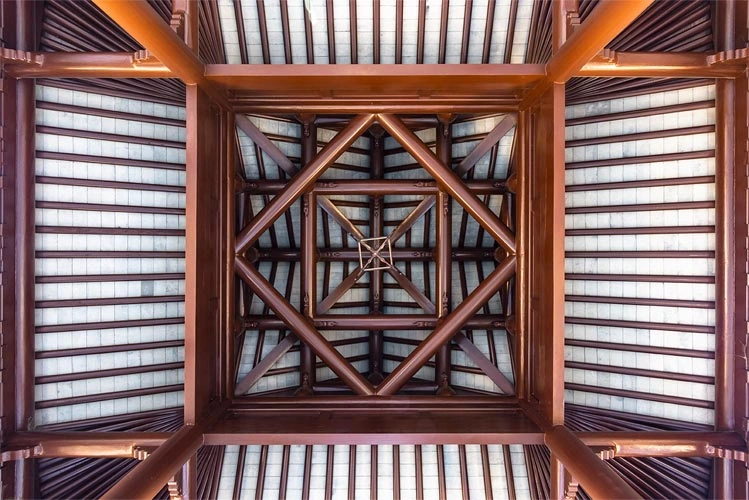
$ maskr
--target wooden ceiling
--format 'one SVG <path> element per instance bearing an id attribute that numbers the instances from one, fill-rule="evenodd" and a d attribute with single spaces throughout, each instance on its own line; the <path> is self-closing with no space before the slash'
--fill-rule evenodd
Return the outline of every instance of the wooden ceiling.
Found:
<path id="1" fill-rule="evenodd" d="M 44 433 L 67 432 L 83 451 L 38 452 L 29 443 L 53 440 L 53 435 L 18 434 L 4 445 L 7 460 L 18 449 L 42 457 L 34 473 L 41 496 L 100 496 L 135 467 L 171 437 L 180 429 L 198 453 L 183 477 L 169 482 L 157 495 L 164 498 L 178 490 L 196 497 L 293 494 L 320 490 L 322 495 L 416 496 L 448 496 L 447 476 L 461 495 L 548 497 L 559 493 L 588 498 L 573 479 L 559 480 L 561 451 L 581 443 L 590 445 L 626 485 L 644 497 L 704 497 L 729 486 L 716 484 L 746 444 L 725 422 L 726 356 L 719 339 L 725 328 L 722 239 L 726 225 L 720 138 L 725 95 L 714 77 L 735 79 L 743 58 L 723 65 L 707 62 L 722 48 L 715 4 L 705 1 L 656 1 L 617 35 L 581 71 L 611 72 L 635 60 L 625 76 L 572 77 L 553 65 L 553 1 L 312 1 L 198 1 L 197 23 L 191 23 L 183 2 L 149 1 L 154 13 L 198 49 L 196 55 L 163 49 L 165 58 L 132 27 L 121 28 L 93 3 L 46 0 L 41 15 L 38 50 L 47 53 L 129 53 L 122 71 L 138 70 L 137 50 L 152 49 L 146 64 L 172 78 L 87 78 L 80 75 L 82 59 L 68 58 L 64 69 L 45 69 L 55 55 L 35 67 L 4 56 L 12 75 L 38 71 L 35 120 L 36 194 L 26 198 L 36 242 L 36 369 L 34 407 Z M 524 355 L 517 331 L 524 298 L 506 270 L 515 265 L 515 234 L 529 222 L 519 201 L 519 169 L 552 146 L 529 142 L 529 116 L 543 132 L 545 112 L 534 104 L 553 93 L 555 77 L 565 81 L 566 145 L 563 106 L 557 105 L 552 137 L 568 157 L 553 160 L 567 176 L 557 185 L 556 256 L 567 260 L 554 273 L 564 333 L 555 340 L 556 397 L 566 407 L 549 410 L 577 434 L 541 430 L 547 388 L 517 382 L 544 376 L 540 364 L 526 366 L 538 338 Z M 317 432 L 281 438 L 286 427 L 251 411 L 284 412 L 284 405 L 328 417 L 324 406 L 305 410 L 295 397 L 314 393 L 323 406 L 356 392 L 402 396 L 409 413 L 426 395 L 520 399 L 526 430 L 489 429 L 475 442 L 463 407 L 457 429 L 436 430 L 430 441 L 403 427 L 404 438 L 377 437 L 379 447 L 350 440 L 388 422 L 387 412 L 357 407 L 349 427 L 306 417 Z M 222 281 L 226 269 L 194 267 L 218 256 L 222 249 L 195 240 L 220 242 L 224 230 L 238 236 L 237 280 L 229 267 L 230 298 L 236 317 L 206 320 L 218 301 L 195 313 L 189 308 Z M 237 389 L 234 409 L 198 432 L 192 425 L 214 390 L 201 382 L 224 369 L 221 390 Z M 225 180 L 190 177 L 190 153 L 213 151 L 237 191 L 233 202 L 216 209 Z M 391 234 L 394 266 L 370 273 L 358 269 L 360 240 Z M 689 443 L 715 442 L 717 446 L 677 457 L 659 434 L 654 455 L 636 448 L 658 432 L 692 432 Z M 431 331 L 452 331 L 447 316 L 465 302 L 478 311 L 443 350 L 423 350 Z M 570 29 L 585 37 L 584 23 L 604 2 L 581 0 L 566 19 Z M 122 441 L 107 459 L 91 451 L 101 436 L 80 433 L 119 432 Z M 221 348 L 193 336 L 200 329 L 225 329 L 231 340 Z M 125 296 L 90 291 L 123 280 L 132 283 Z M 311 161 L 326 165 L 314 184 L 299 174 Z M 185 121 L 217 133 L 211 138 L 184 134 Z M 625 431 L 635 444 L 612 451 L 607 444 Z M 317 340 L 333 347 L 316 356 L 307 346 Z M 471 297 L 491 286 L 500 291 L 482 302 Z M 359 476 L 388 477 L 384 490 L 371 478 L 366 489 Z M 211 209 L 224 213 L 224 226 L 208 222 Z M 121 365 L 105 365 L 117 352 L 132 356 Z M 428 481 L 432 458 L 439 464 L 436 487 Z M 668 63 L 665 70 L 637 54 L 645 52 Z M 460 446 L 443 447 L 450 432 L 459 432 Z M 295 201 L 287 187 L 296 183 L 307 193 Z M 424 409 L 433 425 L 440 425 L 440 411 Z M 79 340 L 91 333 L 103 335 L 98 344 Z M 84 263 L 66 273 L 64 258 Z M 159 333 L 166 324 L 177 325 L 180 333 Z M 99 267 L 121 257 L 112 273 Z M 424 366 L 413 365 L 414 352 L 422 354 Z M 486 208 L 464 201 L 470 193 Z M 746 488 L 739 473 L 734 491 Z"/>

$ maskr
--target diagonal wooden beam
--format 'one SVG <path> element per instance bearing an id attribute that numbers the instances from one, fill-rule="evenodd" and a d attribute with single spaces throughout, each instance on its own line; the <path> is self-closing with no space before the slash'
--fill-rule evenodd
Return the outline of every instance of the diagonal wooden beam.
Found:
<path id="1" fill-rule="evenodd" d="M 499 219 L 463 182 L 450 168 L 443 164 L 421 140 L 396 116 L 388 114 L 377 114 L 377 120 L 414 158 L 426 170 L 431 174 L 442 188 L 449 194 L 499 243 L 511 254 L 515 254 L 515 243 L 514 236 Z"/>
<path id="2" fill-rule="evenodd" d="M 421 290 L 399 270 L 391 267 L 386 270 L 396 281 L 416 302 L 427 314 L 435 314 L 436 308 L 429 298 L 425 296 Z"/>
<path id="3" fill-rule="evenodd" d="M 654 0 L 610 0 L 599 2 L 582 24 L 568 37 L 566 41 L 546 65 L 547 78 L 552 83 L 564 83 L 577 72 L 621 32 L 629 26 Z"/>
<path id="4" fill-rule="evenodd" d="M 318 196 L 317 199 L 318 205 L 327 213 L 347 232 L 358 242 L 366 237 L 357 226 L 351 222 L 335 204 L 328 198 L 324 196 Z"/>
<path id="5" fill-rule="evenodd" d="M 546 65 L 546 77 L 531 90 L 523 99 L 519 109 L 525 109 L 537 102 L 538 98 L 542 95 L 555 83 L 565 83 L 595 56 L 605 48 L 607 44 L 632 23 L 654 0 L 609 0 L 599 2 L 585 20 L 567 39 Z"/>
<path id="6" fill-rule="evenodd" d="M 306 191 L 311 187 L 314 183 L 353 142 L 370 127 L 376 117 L 371 114 L 357 116 L 322 149 L 316 157 L 288 182 L 285 188 L 276 195 L 273 199 L 240 233 L 237 237 L 235 250 L 237 254 L 243 253 Z"/>
<path id="7" fill-rule="evenodd" d="M 497 291 L 514 273 L 516 260 L 515 256 L 511 256 L 502 263 L 451 313 L 434 330 L 377 388 L 376 395 L 381 396 L 389 396 L 395 394 L 439 349 L 441 345 L 449 341 L 465 324 Z"/>
<path id="8" fill-rule="evenodd" d="M 339 284 L 335 290 L 319 303 L 316 309 L 316 314 L 320 315 L 324 314 L 330 310 L 334 304 L 338 302 L 348 290 L 352 288 L 355 283 L 363 276 L 364 273 L 359 266 L 352 272 Z"/>
<path id="9" fill-rule="evenodd" d="M 203 429 L 194 425 L 186 425 L 161 446 L 133 469 L 100 498 L 105 499 L 126 499 L 153 498 L 203 444 Z"/>
<path id="10" fill-rule="evenodd" d="M 133 0 L 129 1 L 115 0 L 94 0 L 95 4 L 127 33 L 131 36 L 178 77 L 188 85 L 198 84 L 213 99 L 229 109 L 228 103 L 224 92 L 205 78 L 205 67 L 193 51 L 170 27 L 156 12 L 146 0 Z"/>
<path id="11" fill-rule="evenodd" d="M 436 204 L 436 196 L 432 195 L 426 197 L 388 236 L 392 245 L 407 232 L 417 221 L 421 217 L 429 211 Z"/>
<path id="12" fill-rule="evenodd" d="M 281 359 L 297 341 L 296 336 L 292 333 L 285 337 L 256 365 L 251 370 L 243 379 L 236 384 L 235 391 L 235 396 L 239 396 L 244 394 L 258 382 L 270 369 L 273 365 Z"/>
<path id="13" fill-rule="evenodd" d="M 225 406 L 215 405 L 196 425 L 187 424 L 169 438 L 143 461 L 137 465 L 101 497 L 105 499 L 130 499 L 153 498 L 180 469 L 198 450 L 204 443 L 204 433 L 215 424 L 225 411 Z"/>
<path id="14" fill-rule="evenodd" d="M 455 175 L 462 176 L 475 166 L 475 164 L 491 150 L 494 145 L 502 139 L 512 128 L 516 123 L 516 118 L 514 114 L 509 114 L 504 117 L 486 137 L 467 155 L 455 169 Z"/>
<path id="15" fill-rule="evenodd" d="M 374 389 L 370 383 L 352 367 L 350 363 L 318 332 L 307 319 L 303 316 L 246 260 L 238 255 L 235 260 L 235 270 L 265 304 L 304 342 L 326 363 L 334 373 L 356 393 L 362 395 L 374 395 Z"/>
<path id="16" fill-rule="evenodd" d="M 299 171 L 292 162 L 266 135 L 245 116 L 241 114 L 236 114 L 235 119 L 236 125 L 264 152 L 283 170 L 291 177 L 292 177 Z"/>
<path id="17" fill-rule="evenodd" d="M 466 337 L 463 333 L 459 332 L 453 338 L 457 344 L 473 362 L 477 364 L 482 371 L 507 395 L 513 395 L 515 392 L 514 384 L 508 380 L 506 376 Z"/>
<path id="18" fill-rule="evenodd" d="M 635 499 L 642 498 L 631 486 L 602 460 L 576 436 L 564 426 L 558 425 L 550 428 L 545 434 L 545 442 L 551 451 L 592 498 L 601 499 Z"/>

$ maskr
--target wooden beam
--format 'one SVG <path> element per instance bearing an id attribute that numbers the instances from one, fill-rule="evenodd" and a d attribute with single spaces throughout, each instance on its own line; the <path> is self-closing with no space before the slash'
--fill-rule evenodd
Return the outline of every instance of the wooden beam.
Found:
<path id="1" fill-rule="evenodd" d="M 547 77 L 550 83 L 564 83 L 578 71 L 633 21 L 651 4 L 654 0 L 610 0 L 599 3 L 588 16 L 584 22 L 570 35 L 546 66 Z"/>
<path id="2" fill-rule="evenodd" d="M 404 65 L 390 64 L 360 65 L 352 64 L 318 65 L 205 65 L 205 79 L 233 90 L 250 91 L 254 96 L 267 95 L 323 96 L 336 95 L 401 95 L 407 93 L 422 96 L 444 93 L 455 95 L 474 95 L 478 94 L 495 95 L 512 91 L 519 91 L 531 84 L 539 82 L 545 75 L 543 65 L 505 64 L 484 65 L 476 64 L 447 65 L 439 64 Z"/>
<path id="3" fill-rule="evenodd" d="M 366 398 L 341 396 L 333 397 L 318 396 L 314 398 L 272 398 L 257 398 L 238 405 L 205 433 L 205 445 L 338 444 L 435 444 L 449 443 L 482 444 L 512 443 L 539 444 L 543 443 L 543 435 L 538 427 L 520 411 L 511 398 L 483 397 L 479 398 L 421 397 Z M 470 427 L 464 424 L 470 420 Z"/>
<path id="4" fill-rule="evenodd" d="M 303 316 L 250 264 L 243 258 L 238 256 L 235 262 L 235 269 L 242 279 L 248 284 L 261 300 L 265 302 L 287 326 L 321 358 L 340 379 L 360 395 L 374 395 L 374 388 L 351 365 L 315 328 L 307 319 Z"/>
<path id="5" fill-rule="evenodd" d="M 541 405 L 541 412 L 551 425 L 561 425 L 564 418 L 564 328 L 565 320 L 564 297 L 564 237 L 565 197 L 564 170 L 565 165 L 564 120 L 564 85 L 555 84 L 542 97 L 537 107 L 530 109 L 536 115 L 530 139 L 535 147 L 529 160 L 526 184 L 529 190 L 526 202 L 531 213 L 525 214 L 529 231 L 526 249 L 528 256 L 528 291 L 530 295 L 527 305 L 529 313 L 525 323 L 530 360 L 526 373 L 532 373 L 530 389 Z"/>
<path id="6" fill-rule="evenodd" d="M 35 80 L 18 81 L 2 77 L 3 90 L 2 102 L 4 115 L 11 117 L 11 122 L 3 124 L 3 198 L 7 193 L 15 205 L 2 213 L 3 223 L 15 231 L 11 236 L 3 226 L 3 236 L 10 236 L 9 241 L 3 241 L 3 274 L 12 273 L 10 286 L 2 290 L 3 310 L 3 349 L 3 361 L 13 361 L 3 368 L 3 386 L 10 386 L 15 391 L 10 406 L 2 409 L 3 429 L 26 431 L 32 426 L 35 408 L 34 384 L 35 318 L 34 289 L 35 261 L 34 256 L 35 234 L 35 89 Z M 4 19 L 3 34 L 6 44 L 13 43 L 22 51 L 38 50 L 38 30 L 41 25 L 41 5 L 34 2 L 13 2 L 13 7 L 4 2 L 0 14 L 16 14 Z M 29 498 L 38 496 L 35 475 L 36 464 L 34 460 L 23 460 L 14 464 L 14 478 L 8 482 L 13 491 L 2 491 L 17 498 Z M 3 470 L 2 481 L 9 480 L 9 471 Z M 10 260 L 14 261 L 5 269 L 4 264 Z M 5 324 L 6 313 L 9 323 Z"/>
<path id="7" fill-rule="evenodd" d="M 256 365 L 237 383 L 234 392 L 235 396 L 243 395 L 257 383 L 271 368 L 275 364 L 293 347 L 297 340 L 295 334 L 290 334 L 285 337 Z"/>
<path id="8" fill-rule="evenodd" d="M 140 448 L 158 448 L 173 435 L 167 432 L 20 432 L 11 435 L 6 444 L 6 448 L 33 448 L 32 457 L 64 457 L 135 458 L 134 452 Z"/>
<path id="9" fill-rule="evenodd" d="M 440 318 L 435 315 L 423 314 L 390 314 L 372 313 L 370 314 L 350 314 L 342 315 L 338 314 L 322 315 L 317 316 L 311 321 L 318 329 L 335 330 L 365 330 L 373 328 L 384 330 L 427 330 L 434 329 L 438 324 Z M 480 314 L 471 316 L 464 325 L 468 329 L 480 330 L 495 329 L 502 329 L 506 327 L 505 317 L 501 315 L 487 315 Z M 258 330 L 277 330 L 283 328 L 284 324 L 283 320 L 273 315 L 247 316 L 242 323 L 243 328 Z"/>
<path id="10" fill-rule="evenodd" d="M 435 212 L 436 226 L 436 245 L 435 254 L 436 274 L 435 279 L 436 295 L 436 311 L 438 317 L 443 318 L 447 316 L 450 311 L 452 289 L 452 218 L 451 201 L 449 195 L 441 190 L 437 195 L 437 207 Z M 437 143 L 436 152 L 439 159 L 444 165 L 452 165 L 452 130 L 451 126 L 452 116 L 441 116 L 437 126 Z M 449 342 L 440 347 L 435 358 L 435 370 L 434 381 L 440 387 L 439 392 L 448 393 L 452 391 L 449 386 L 451 374 L 451 351 Z"/>
<path id="11" fill-rule="evenodd" d="M 185 425 L 132 470 L 101 497 L 105 499 L 128 499 L 153 498 L 196 452 L 203 445 L 204 426 Z"/>
<path id="12" fill-rule="evenodd" d="M 379 123 L 408 151 L 424 169 L 432 175 L 444 191 L 451 195 L 491 236 L 511 254 L 515 254 L 515 244 L 514 237 L 506 227 L 490 209 L 478 199 L 453 171 L 441 162 L 407 126 L 395 116 L 387 114 L 378 114 L 377 118 Z"/>
<path id="13" fill-rule="evenodd" d="M 658 78 L 667 77 L 674 78 L 678 77 L 687 78 L 735 78 L 746 65 L 720 64 L 709 64 L 709 54 L 690 52 L 686 53 L 628 52 L 618 52 L 611 50 L 604 50 L 603 54 L 595 56 L 582 67 L 574 76 L 579 77 L 641 77 Z"/>
<path id="14" fill-rule="evenodd" d="M 654 0 L 610 0 L 599 2 L 583 23 L 570 35 L 546 65 L 546 78 L 525 95 L 521 104 L 521 109 L 525 109 L 537 102 L 540 97 L 555 83 L 563 84 L 573 76 L 633 21 L 651 4 Z"/>
<path id="15" fill-rule="evenodd" d="M 264 152 L 283 170 L 291 177 L 292 177 L 299 171 L 292 162 L 267 136 L 244 115 L 237 114 L 235 118 L 236 125 Z"/>
<path id="16" fill-rule="evenodd" d="M 225 94 L 215 85 L 210 84 L 204 77 L 205 70 L 204 66 L 195 53 L 163 20 L 149 4 L 146 0 L 121 1 L 117 0 L 94 0 L 95 4 L 127 33 L 131 36 L 178 77 L 188 85 L 198 85 L 218 103 L 225 109 L 229 109 Z"/>
<path id="17" fill-rule="evenodd" d="M 475 166 L 475 164 L 489 152 L 493 146 L 499 142 L 516 124 L 516 118 L 514 114 L 508 114 L 497 124 L 491 132 L 484 137 L 481 141 L 460 163 L 455 169 L 455 175 L 462 176 Z"/>
<path id="18" fill-rule="evenodd" d="M 234 133 L 223 128 L 222 121 L 224 114 L 198 86 L 187 86 L 186 224 L 185 277 L 185 422 L 192 425 L 218 393 L 218 365 L 217 318 L 222 316 L 221 299 L 222 293 L 220 272 L 205 272 L 206 268 L 217 270 L 226 257 L 222 253 L 223 229 L 218 215 L 221 211 L 221 186 L 228 167 L 221 152 L 227 133 Z"/>
<path id="19" fill-rule="evenodd" d="M 377 388 L 377 396 L 389 396 L 394 394 L 435 354 L 440 347 L 451 339 L 464 325 L 469 318 L 474 315 L 505 282 L 513 275 L 515 268 L 515 257 L 511 256 L 501 264 L 451 313 L 434 330 L 404 361 L 399 364 L 383 382 Z"/>
<path id="20" fill-rule="evenodd" d="M 318 181 L 313 186 L 313 191 L 319 195 L 367 195 L 371 196 L 394 195 L 436 195 L 441 191 L 436 181 L 422 180 L 388 179 L 364 180 L 347 180 Z M 255 194 L 275 194 L 285 188 L 287 181 L 279 180 L 252 180 L 238 185 L 238 190 Z M 492 195 L 503 194 L 508 191 L 507 182 L 503 180 L 466 180 L 465 184 L 475 195 Z"/>
<path id="21" fill-rule="evenodd" d="M 518 122 L 515 134 L 515 146 L 517 161 L 517 186 L 516 211 L 517 265 L 515 284 L 515 312 L 514 345 L 515 361 L 514 370 L 516 391 L 519 398 L 524 399 L 528 393 L 528 369 L 530 349 L 528 347 L 528 322 L 530 298 L 529 282 L 530 216 L 531 211 L 529 194 L 530 190 L 531 144 L 530 112 L 525 110 L 518 113 Z"/>
<path id="22" fill-rule="evenodd" d="M 313 184 L 339 156 L 343 154 L 358 137 L 367 130 L 374 120 L 375 116 L 370 114 L 357 116 L 322 149 L 313 161 L 309 163 L 288 183 L 284 189 L 275 196 L 240 233 L 236 239 L 236 253 L 240 254 L 245 252 L 274 222 L 280 216 L 306 191 L 310 188 Z"/>
<path id="23" fill-rule="evenodd" d="M 520 94 L 514 91 L 490 95 L 474 94 L 442 94 L 431 96 L 422 96 L 417 93 L 395 95 L 372 93 L 367 93 L 357 96 L 351 96 L 338 94 L 312 95 L 274 95 L 270 92 L 259 95 L 252 92 L 234 91 L 230 103 L 236 112 L 263 114 L 290 114 L 309 113 L 319 115 L 356 115 L 364 113 L 388 113 L 422 115 L 431 115 L 445 113 L 480 114 L 516 112 L 521 101 Z"/>
<path id="24" fill-rule="evenodd" d="M 454 339 L 456 343 L 466 354 L 494 383 L 504 394 L 509 395 L 515 394 L 515 387 L 507 378 L 464 334 L 459 332 L 455 335 Z"/>
<path id="25" fill-rule="evenodd" d="M 563 426 L 554 426 L 545 432 L 545 442 L 552 452 L 592 498 L 604 500 L 609 499 L 635 499 L 642 498 L 629 485 L 597 456 L 576 436 Z"/>
<path id="26" fill-rule="evenodd" d="M 83 53 L 50 52 L 28 53 L 29 61 L 15 61 L 6 57 L 0 57 L 6 63 L 5 68 L 9 75 L 16 78 L 85 78 L 89 77 L 102 78 L 175 78 L 174 72 L 149 55 L 144 51 L 139 52 Z"/>
<path id="27" fill-rule="evenodd" d="M 715 457 L 717 450 L 722 449 L 744 450 L 747 444 L 738 433 L 730 432 L 657 431 L 623 431 L 595 432 L 576 432 L 577 437 L 585 444 L 592 447 L 612 447 L 615 457 Z"/>

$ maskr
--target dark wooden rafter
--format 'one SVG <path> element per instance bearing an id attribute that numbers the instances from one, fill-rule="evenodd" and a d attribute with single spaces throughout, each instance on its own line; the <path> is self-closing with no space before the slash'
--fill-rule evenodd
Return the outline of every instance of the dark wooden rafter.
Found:
<path id="1" fill-rule="evenodd" d="M 314 42 L 311 19 L 308 7 L 307 5 L 304 5 L 303 15 L 304 17 L 305 32 L 306 50 L 307 64 L 315 64 L 314 53 Z"/>

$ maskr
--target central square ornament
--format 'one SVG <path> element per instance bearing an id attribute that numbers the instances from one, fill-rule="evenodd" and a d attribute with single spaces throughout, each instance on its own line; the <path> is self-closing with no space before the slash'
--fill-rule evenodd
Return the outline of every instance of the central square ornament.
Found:
<path id="1" fill-rule="evenodd" d="M 371 271 L 388 269 L 393 267 L 391 243 L 389 237 L 375 237 L 373 238 L 365 238 L 358 241 L 358 248 L 360 265 L 361 271 Z"/>

